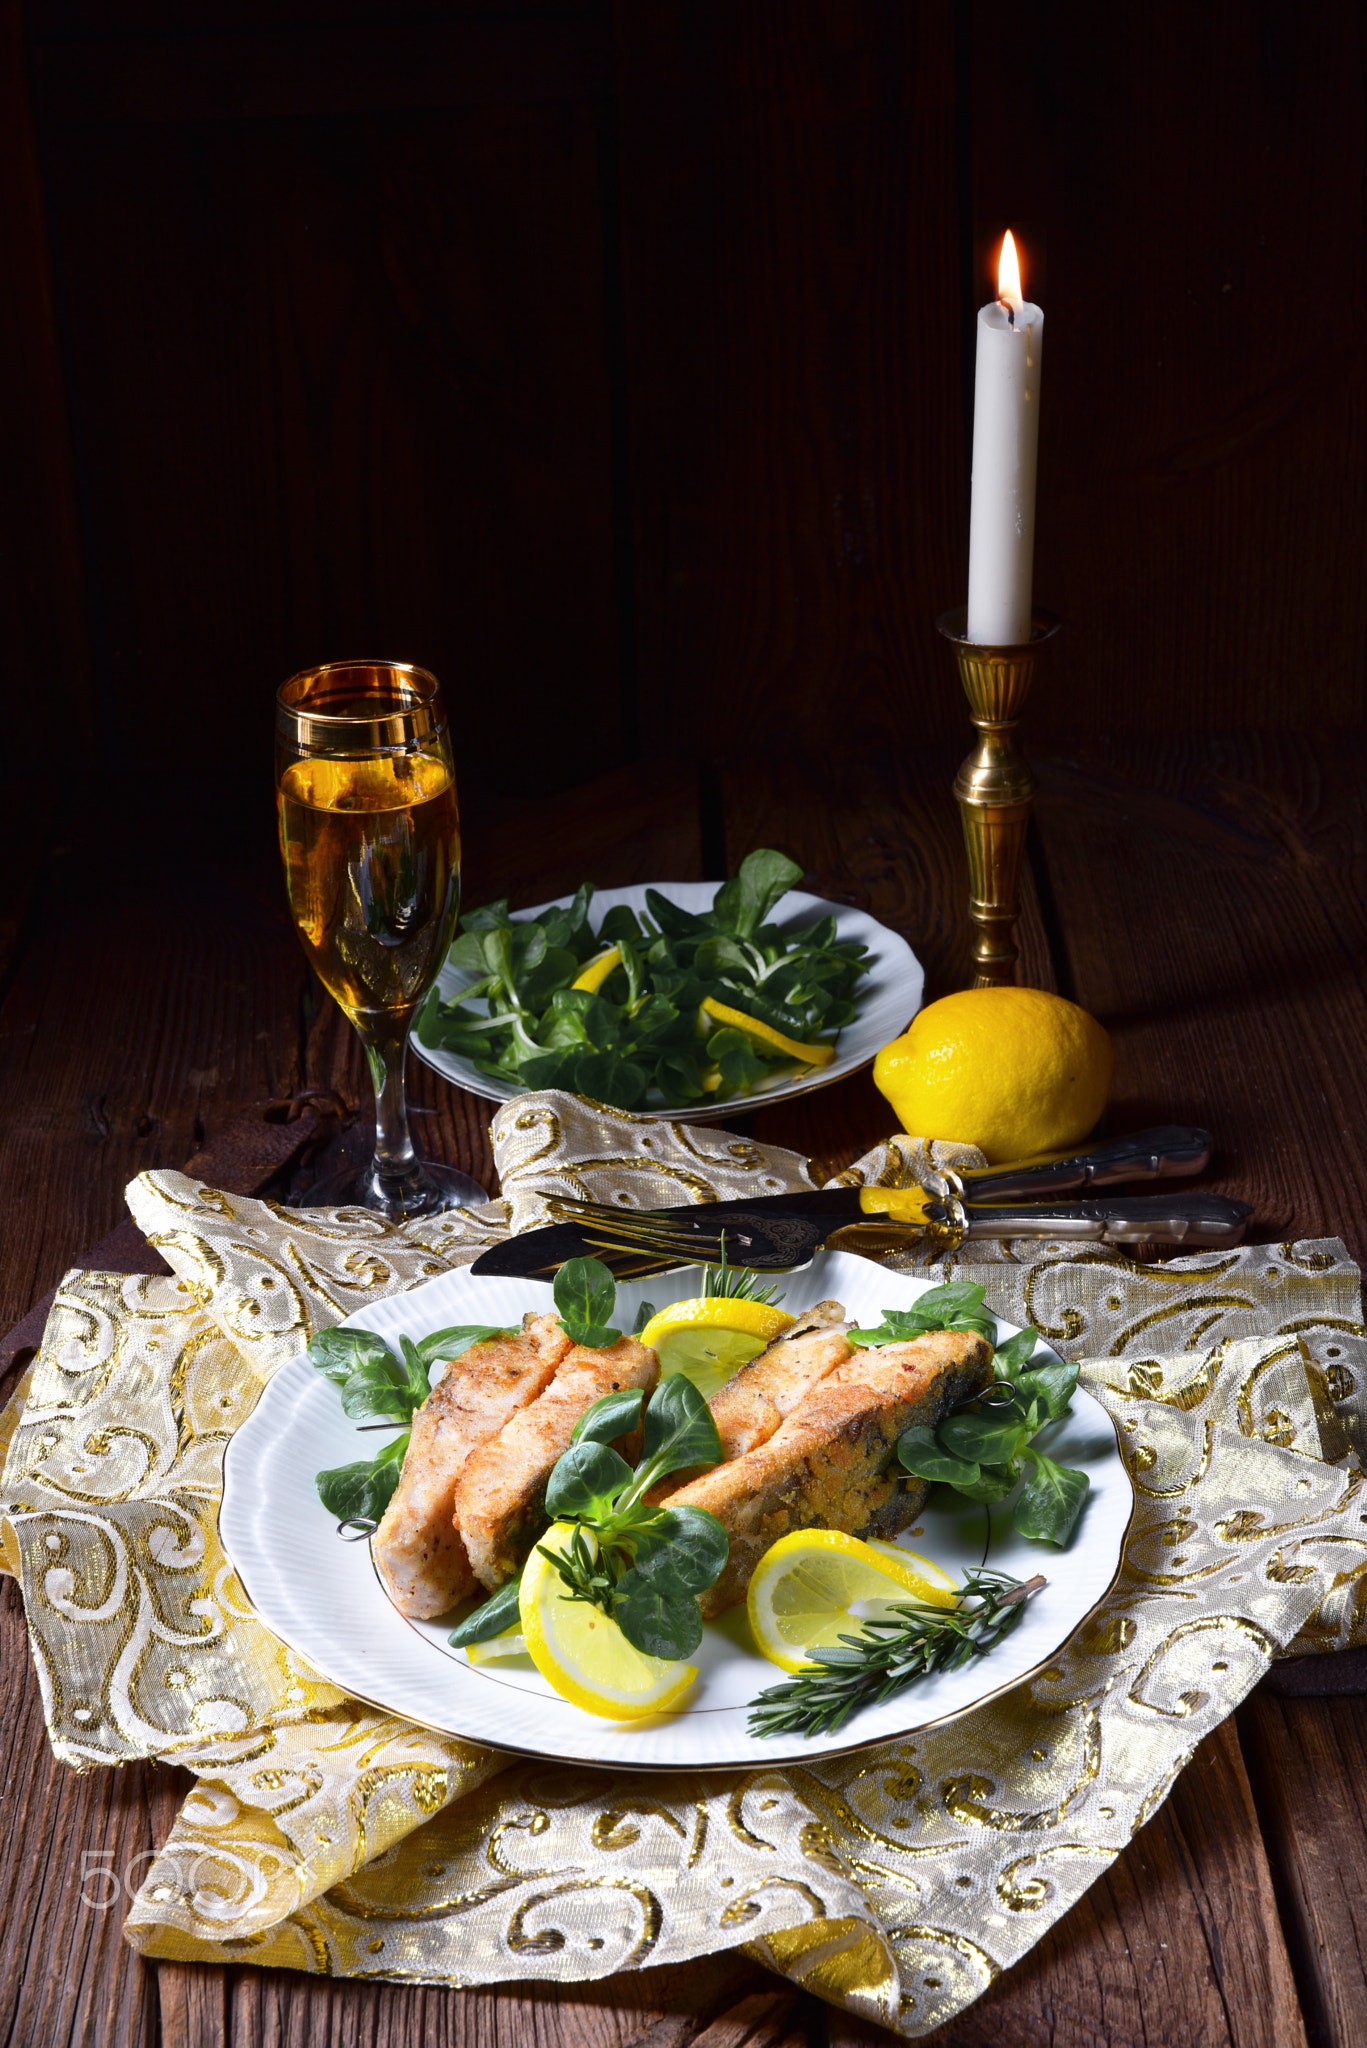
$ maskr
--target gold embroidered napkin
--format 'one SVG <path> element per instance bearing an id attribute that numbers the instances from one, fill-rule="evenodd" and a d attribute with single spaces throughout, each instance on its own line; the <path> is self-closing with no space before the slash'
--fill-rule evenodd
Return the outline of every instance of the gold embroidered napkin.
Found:
<path id="1" fill-rule="evenodd" d="M 983 1282 L 994 1310 L 1043 1329 L 1115 1415 L 1139 1502 L 1124 1569 L 1109 1597 L 1044 1672 L 952 1724 L 814 1768 L 668 1776 L 595 1773 L 505 1758 L 348 1701 L 269 1635 L 248 1609 L 215 1534 L 223 1444 L 269 1378 L 320 1326 L 473 1257 L 508 1226 L 528 1227 L 555 1190 L 642 1205 L 810 1185 L 805 1161 L 725 1132 L 648 1122 L 555 1094 L 510 1103 L 493 1123 L 505 1204 L 398 1229 L 362 1212 L 291 1212 L 157 1173 L 132 1184 L 129 1207 L 173 1269 L 173 1279 L 69 1274 L 24 1396 L 0 1422 L 4 1555 L 20 1580 L 53 1748 L 78 1769 L 153 1754 L 191 1766 L 199 1776 L 129 1915 L 127 1937 L 148 1956 L 269 1963 L 328 1973 L 465 1984 L 541 1976 L 564 1982 L 740 1945 L 810 1989 L 913 2037 L 962 2008 L 1063 1914 L 1160 1803 L 1194 1747 L 1284 1650 L 1342 1645 L 1364 1634 L 1367 1538 L 1360 1497 L 1367 1359 L 1357 1272 L 1335 1239 L 1200 1256 L 1153 1266 L 1049 1244 L 982 1247 L 948 1265 Z M 897 1136 L 844 1177 L 900 1186 L 976 1153 Z"/>

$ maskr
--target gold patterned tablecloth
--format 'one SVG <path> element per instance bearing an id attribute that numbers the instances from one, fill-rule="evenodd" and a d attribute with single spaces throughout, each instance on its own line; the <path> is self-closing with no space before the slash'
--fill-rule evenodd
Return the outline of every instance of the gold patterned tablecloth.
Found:
<path id="1" fill-rule="evenodd" d="M 983 1247 L 938 1266 L 903 1253 L 895 1265 L 980 1279 L 996 1312 L 1040 1327 L 1115 1415 L 1139 1502 L 1121 1580 L 1045 1672 L 951 1724 L 811 1768 L 670 1776 L 589 1772 L 507 1758 L 358 1705 L 321 1680 L 253 1617 L 216 1538 L 222 1447 L 270 1377 L 320 1326 L 468 1260 L 509 1227 L 529 1227 L 556 1190 L 640 1205 L 811 1185 L 804 1160 L 723 1131 L 663 1125 L 548 1093 L 505 1105 L 492 1126 L 505 1202 L 424 1225 L 392 1227 L 363 1212 L 292 1212 L 158 1172 L 132 1183 L 129 1207 L 175 1277 L 68 1274 L 28 1381 L 1 1421 L 0 1538 L 22 1591 L 51 1741 L 77 1770 L 153 1755 L 190 1766 L 199 1778 L 137 1896 L 125 1933 L 143 1954 L 456 1984 L 590 1978 L 739 1945 L 823 1996 L 914 2037 L 974 1999 L 1072 1904 L 1157 1807 L 1195 1747 L 1282 1653 L 1341 1646 L 1366 1635 L 1367 1543 L 1359 1453 L 1367 1439 L 1367 1355 L 1357 1270 L 1332 1238 L 1147 1264 L 1052 1243 Z M 976 1153 L 897 1136 L 843 1177 L 899 1185 Z"/>

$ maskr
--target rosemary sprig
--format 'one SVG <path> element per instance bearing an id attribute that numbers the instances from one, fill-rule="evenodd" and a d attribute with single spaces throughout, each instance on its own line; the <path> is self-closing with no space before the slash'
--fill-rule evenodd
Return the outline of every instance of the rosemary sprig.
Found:
<path id="1" fill-rule="evenodd" d="M 729 1265 L 726 1253 L 725 1230 L 721 1234 L 721 1258 L 717 1265 L 704 1265 L 700 1292 L 703 1298 L 745 1299 L 776 1305 L 784 1298 L 777 1290 L 776 1283 L 765 1284 L 758 1273 L 750 1269 Z"/>
<path id="2" fill-rule="evenodd" d="M 600 1557 L 588 1542 L 583 1524 L 575 1523 L 567 1552 L 560 1553 L 542 1544 L 537 1545 L 538 1552 L 556 1569 L 567 1589 L 562 1598 L 592 1604 L 609 1616 L 613 1616 L 618 1581 L 628 1568 L 626 1559 L 607 1548 Z"/>
<path id="3" fill-rule="evenodd" d="M 985 1655 L 1019 1622 L 1026 1602 L 1048 1582 L 1039 1574 L 1023 1583 L 1002 1572 L 967 1569 L 958 1606 L 949 1610 L 912 1601 L 893 1608 L 887 1616 L 867 1619 L 860 1633 L 840 1636 L 837 1647 L 812 1651 L 815 1662 L 786 1683 L 763 1691 L 752 1704 L 749 1731 L 756 1736 L 796 1733 L 810 1736 L 837 1731 L 854 1713 L 878 1703 L 935 1671 L 956 1669 L 975 1656 Z"/>

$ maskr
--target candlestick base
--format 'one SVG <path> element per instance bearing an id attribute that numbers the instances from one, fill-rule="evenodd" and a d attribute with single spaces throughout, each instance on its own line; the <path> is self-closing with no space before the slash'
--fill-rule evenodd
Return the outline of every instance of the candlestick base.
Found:
<path id="1" fill-rule="evenodd" d="M 1019 914 L 1018 883 L 1028 824 L 1036 788 L 1035 777 L 1015 745 L 1014 732 L 1032 686 L 1039 648 L 1058 631 L 1060 619 L 1043 609 L 1033 610 L 1031 641 L 1017 646 L 987 646 L 967 639 L 967 611 L 962 607 L 946 612 L 937 621 L 937 629 L 953 645 L 978 744 L 959 769 L 953 789 L 960 808 L 970 876 L 969 914 L 976 928 L 974 988 L 1014 984 L 1019 954 L 1013 931 Z"/>

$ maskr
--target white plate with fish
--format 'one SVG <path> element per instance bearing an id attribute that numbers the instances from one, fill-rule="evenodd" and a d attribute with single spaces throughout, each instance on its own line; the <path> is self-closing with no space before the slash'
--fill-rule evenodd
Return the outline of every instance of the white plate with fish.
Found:
<path id="1" fill-rule="evenodd" d="M 706 1625 L 694 1662 L 700 1677 L 678 1709 L 635 1724 L 591 1717 L 558 1695 L 525 1655 L 474 1666 L 447 1641 L 455 1615 L 415 1622 L 398 1613 L 380 1582 L 369 1541 L 346 1540 L 314 1491 L 315 1473 L 371 1455 L 382 1438 L 363 1434 L 343 1413 L 337 1389 L 302 1354 L 277 1374 L 227 1448 L 219 1534 L 253 1607 L 264 1624 L 344 1691 L 432 1730 L 518 1753 L 610 1768 L 730 1768 L 803 1761 L 892 1739 L 963 1713 L 1044 1667 L 1105 1596 L 1118 1575 L 1134 1501 L 1110 1416 L 1080 1388 L 1068 1413 L 1037 1439 L 1053 1460 L 1084 1469 L 1091 1485 L 1080 1521 L 1066 1549 L 1020 1537 L 1011 1527 L 1010 1502 L 988 1509 L 938 1487 L 899 1541 L 955 1576 L 983 1565 L 1024 1580 L 1043 1573 L 1048 1583 L 1027 1605 L 1020 1623 L 985 1656 L 929 1677 L 854 1717 L 834 1734 L 757 1737 L 748 1726 L 752 1702 L 786 1675 L 753 1648 L 744 1604 Z M 549 1283 L 471 1275 L 462 1269 L 357 1312 L 343 1326 L 373 1331 L 391 1346 L 462 1323 L 520 1325 L 525 1312 L 553 1310 Z M 801 1272 L 782 1276 L 783 1308 L 798 1315 L 830 1297 L 842 1302 L 851 1320 L 871 1328 L 889 1308 L 907 1308 L 930 1285 L 851 1255 L 827 1252 Z M 628 1329 L 642 1301 L 683 1299 L 700 1291 L 699 1269 L 619 1285 L 615 1321 Z M 999 1343 L 1018 1327 L 998 1321 Z"/>
<path id="2" fill-rule="evenodd" d="M 840 1030 L 831 1064 L 799 1075 L 768 1077 L 750 1092 L 674 1107 L 648 1099 L 632 1113 L 664 1121 L 708 1122 L 736 1116 L 752 1105 L 802 1097 L 868 1065 L 883 1046 L 903 1032 L 922 1004 L 923 969 L 906 940 L 861 910 L 792 889 L 781 897 L 766 920 L 793 934 L 831 915 L 835 918 L 837 943 L 857 943 L 867 948 L 868 970 L 855 989 L 856 1016 Z M 682 910 L 698 915 L 710 911 L 720 883 L 712 882 L 662 882 L 594 892 L 589 919 L 596 932 L 609 912 L 620 905 L 639 917 L 647 914 L 647 888 L 652 888 Z M 464 1054 L 422 1042 L 421 1022 L 410 1043 L 418 1057 L 457 1086 L 491 1101 L 507 1101 L 527 1088 L 483 1072 Z M 452 1002 L 476 977 L 447 962 L 439 974 L 436 991 L 441 1002 Z M 567 909 L 573 898 L 565 896 L 511 914 L 514 925 L 535 919 L 554 909 Z"/>

